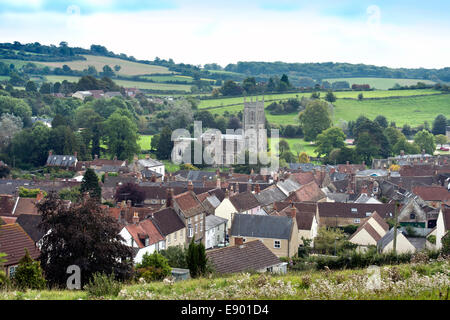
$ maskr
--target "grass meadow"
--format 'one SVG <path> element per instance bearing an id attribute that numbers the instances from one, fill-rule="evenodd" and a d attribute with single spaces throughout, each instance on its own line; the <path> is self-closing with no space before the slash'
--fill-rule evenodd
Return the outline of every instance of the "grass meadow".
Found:
<path id="1" fill-rule="evenodd" d="M 373 88 L 380 90 L 387 90 L 394 87 L 398 83 L 399 85 L 406 86 L 416 85 L 419 81 L 426 84 L 434 84 L 435 82 L 429 80 L 413 79 L 406 79 L 384 78 L 334 78 L 330 79 L 323 79 L 331 83 L 339 81 L 346 81 L 350 83 L 350 87 L 353 84 L 358 84 L 360 85 L 365 84 L 369 84 Z"/>
<path id="2" fill-rule="evenodd" d="M 448 261 L 414 264 L 407 264 L 380 267 L 376 282 L 373 281 L 372 273 L 367 268 L 361 269 L 330 271 L 291 271 L 283 275 L 272 274 L 242 273 L 227 275 L 216 275 L 206 278 L 201 278 L 175 282 L 167 281 L 134 283 L 122 285 L 121 289 L 117 296 L 105 294 L 101 296 L 91 296 L 87 290 L 56 290 L 0 291 L 0 300 L 176 300 L 328 300 L 448 300 L 450 281 L 448 275 L 450 270 Z"/>
<path id="3" fill-rule="evenodd" d="M 83 60 L 60 62 L 37 62 L 37 64 L 45 65 L 51 67 L 51 68 L 60 67 L 60 69 L 63 65 L 67 65 L 73 70 L 82 71 L 90 66 L 94 66 L 98 72 L 102 71 L 104 66 L 106 65 L 110 66 L 113 70 L 116 65 L 122 66 L 119 72 L 116 72 L 120 75 L 127 76 L 143 75 L 152 74 L 164 74 L 171 73 L 168 68 L 160 66 L 143 64 L 116 58 L 98 56 L 88 55 L 84 55 L 88 60 Z"/>

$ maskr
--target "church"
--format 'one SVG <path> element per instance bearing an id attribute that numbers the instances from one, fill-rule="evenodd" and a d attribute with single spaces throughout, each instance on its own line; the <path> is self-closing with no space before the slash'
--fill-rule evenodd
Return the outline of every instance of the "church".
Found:
<path id="1" fill-rule="evenodd" d="M 212 154 L 215 158 L 213 163 L 208 163 L 213 166 L 231 166 L 237 163 L 239 155 L 244 156 L 247 149 L 250 155 L 256 156 L 262 152 L 267 152 L 267 131 L 265 127 L 266 120 L 264 106 L 264 97 L 260 100 L 257 96 L 254 102 L 253 97 L 249 100 L 244 96 L 244 106 L 242 130 L 237 130 L 232 134 L 221 134 L 221 140 L 219 143 L 222 148 L 222 157 L 220 160 L 219 155 Z M 193 138 L 181 138 L 174 141 L 174 150 L 172 153 L 172 161 L 180 163 L 184 150 L 193 142 L 198 142 L 199 139 Z M 200 138 L 203 150 L 215 142 L 215 135 L 205 131 Z M 190 160 L 194 163 L 194 158 Z"/>

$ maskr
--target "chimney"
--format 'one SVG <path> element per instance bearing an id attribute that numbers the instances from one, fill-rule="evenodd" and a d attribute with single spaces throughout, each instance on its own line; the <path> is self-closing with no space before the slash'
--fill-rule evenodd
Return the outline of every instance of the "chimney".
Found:
<path id="1" fill-rule="evenodd" d="M 249 174 L 254 175 L 254 169 L 252 167 L 251 172 L 251 173 Z"/>
<path id="2" fill-rule="evenodd" d="M 167 208 L 172 207 L 173 207 L 173 199 L 174 193 L 173 195 L 173 190 L 172 188 L 168 188 L 167 190 L 166 188 L 167 197 L 166 202 L 166 206 Z"/>
<path id="3" fill-rule="evenodd" d="M 221 187 L 221 179 L 219 175 L 217 175 L 216 178 L 216 188 L 220 189 Z"/>
<path id="4" fill-rule="evenodd" d="M 150 155 L 148 154 L 146 154 L 145 157 L 146 160 L 149 160 L 150 159 Z"/>
<path id="5" fill-rule="evenodd" d="M 238 247 L 243 248 L 244 243 L 244 239 L 241 237 L 237 237 L 234 239 L 235 245 L 236 246 L 240 246 Z"/>
<path id="6" fill-rule="evenodd" d="M 36 198 L 36 202 L 38 203 L 44 198 L 44 194 L 42 190 L 37 194 Z"/>
<path id="7" fill-rule="evenodd" d="M 422 156 L 425 155 L 425 149 L 422 149 Z"/>
<path id="8" fill-rule="evenodd" d="M 132 217 L 133 224 L 137 225 L 138 223 L 139 225 L 139 217 L 138 212 L 134 212 L 133 219 Z"/>
<path id="9" fill-rule="evenodd" d="M 127 207 L 130 208 L 131 208 L 132 204 L 132 201 L 131 200 L 127 200 L 126 204 L 127 202 Z"/>
<path id="10" fill-rule="evenodd" d="M 53 152 L 51 149 L 49 152 L 49 156 L 52 156 Z"/>
<path id="11" fill-rule="evenodd" d="M 98 155 L 95 155 L 94 158 L 96 160 L 98 160 Z"/>
<path id="12" fill-rule="evenodd" d="M 74 157 L 77 158 L 78 154 L 79 153 L 75 151 L 74 153 Z"/>
<path id="13" fill-rule="evenodd" d="M 405 156 L 405 152 L 406 151 L 402 150 L 401 149 L 400 154 L 403 158 Z"/>
<path id="14" fill-rule="evenodd" d="M 255 187 L 255 194 L 259 194 L 260 192 L 260 188 L 259 184 L 256 184 Z"/>
<path id="15" fill-rule="evenodd" d="M 117 156 L 114 156 L 113 160 L 116 161 L 117 161 Z"/>
<path id="16" fill-rule="evenodd" d="M 216 175 L 219 176 L 220 176 L 220 169 L 216 169 Z"/>
<path id="17" fill-rule="evenodd" d="M 252 187 L 251 183 L 248 183 L 247 186 L 247 191 L 250 192 L 252 191 Z"/>
<path id="18" fill-rule="evenodd" d="M 297 211 L 293 203 L 291 203 L 291 207 L 289 212 L 289 216 L 293 219 L 297 218 L 296 217 L 296 211 Z"/>
<path id="19" fill-rule="evenodd" d="M 227 188 L 225 191 L 225 198 L 229 198 L 230 194 L 230 192 Z"/>
<path id="20" fill-rule="evenodd" d="M 153 173 L 151 177 L 151 182 L 156 182 L 156 177 Z"/>
<path id="21" fill-rule="evenodd" d="M 346 161 L 346 165 L 349 165 L 349 161 Z"/>
<path id="22" fill-rule="evenodd" d="M 232 176 L 234 173 L 234 169 L 232 166 L 229 171 L 229 172 Z"/>
<path id="23" fill-rule="evenodd" d="M 204 176 L 202 177 L 203 187 L 206 187 L 206 176 Z"/>
<path id="24" fill-rule="evenodd" d="M 361 192 L 362 194 L 366 194 L 367 196 L 368 192 L 367 185 L 364 185 Z"/>
<path id="25" fill-rule="evenodd" d="M 190 179 L 188 182 L 188 187 L 187 185 L 188 191 L 193 191 L 194 187 L 193 188 L 193 183 Z"/>

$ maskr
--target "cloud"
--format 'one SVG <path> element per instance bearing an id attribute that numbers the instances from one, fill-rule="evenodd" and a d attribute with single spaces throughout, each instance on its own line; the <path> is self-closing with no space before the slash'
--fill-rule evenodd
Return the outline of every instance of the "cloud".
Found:
<path id="1" fill-rule="evenodd" d="M 38 15 L 32 12 L 0 13 L 0 30 L 3 42 L 39 42 L 45 44 L 56 44 L 65 40 L 72 46 L 88 47 L 93 43 L 100 44 L 117 53 L 126 53 L 139 59 L 172 58 L 177 62 L 200 64 L 216 62 L 222 65 L 239 61 L 334 62 L 363 63 L 394 67 L 447 67 L 450 54 L 450 41 L 446 41 L 450 28 L 446 25 L 437 26 L 423 23 L 398 24 L 385 20 L 385 7 L 380 5 L 369 10 L 370 4 L 360 10 L 361 19 L 349 19 L 344 17 L 323 15 L 320 11 L 305 8 L 289 11 L 264 9 L 253 6 L 251 12 L 247 7 L 238 11 L 232 0 L 230 6 L 206 7 L 199 0 L 192 5 L 173 3 L 175 7 L 134 11 L 120 10 L 108 10 L 86 14 L 85 8 L 80 4 L 80 15 L 76 10 L 68 11 L 67 5 L 62 12 L 40 11 Z M 115 1 L 101 1 L 105 7 Z M 82 1 L 74 1 L 78 6 Z"/>

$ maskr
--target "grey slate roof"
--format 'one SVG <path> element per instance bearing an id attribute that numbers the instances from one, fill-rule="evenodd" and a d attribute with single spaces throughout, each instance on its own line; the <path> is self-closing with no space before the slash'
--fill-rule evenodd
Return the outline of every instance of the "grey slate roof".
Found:
<path id="1" fill-rule="evenodd" d="M 286 179 L 288 180 L 278 182 L 277 185 L 280 189 L 288 194 L 297 190 L 302 186 L 293 180 L 289 179 Z"/>
<path id="2" fill-rule="evenodd" d="M 37 242 L 42 239 L 42 238 L 45 234 L 45 232 L 38 227 L 39 225 L 42 221 L 42 216 L 40 215 L 26 214 L 22 214 L 17 218 L 16 223 L 19 224 L 30 237 L 34 242 Z"/>
<path id="3" fill-rule="evenodd" d="M 378 242 L 377 244 L 377 248 L 380 250 L 384 249 L 394 238 L 394 228 L 393 228 L 387 232 Z M 399 228 L 397 231 L 398 233 L 401 232 Z"/>
<path id="4" fill-rule="evenodd" d="M 293 223 L 292 218 L 283 216 L 250 215 L 246 214 L 236 214 L 234 217 L 231 228 L 231 235 L 236 236 L 265 238 L 284 239 L 290 239 Z"/>
<path id="5" fill-rule="evenodd" d="M 76 159 L 78 158 L 73 155 L 49 155 L 46 165 L 48 166 L 69 167 L 75 167 L 78 160 Z"/>
<path id="6" fill-rule="evenodd" d="M 228 220 L 214 215 L 210 215 L 205 217 L 205 230 L 209 230 L 222 224 L 227 222 Z"/>
<path id="7" fill-rule="evenodd" d="M 262 191 L 259 194 L 255 194 L 255 196 L 259 202 L 261 206 L 266 206 L 275 202 L 279 201 L 283 201 L 287 196 L 276 186 L 272 186 Z"/>

